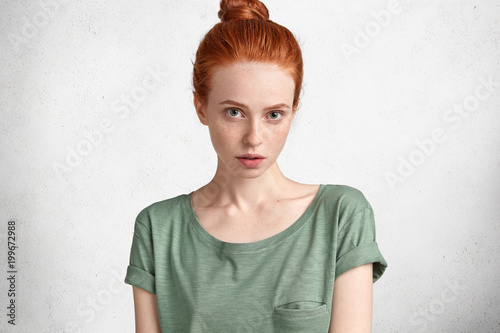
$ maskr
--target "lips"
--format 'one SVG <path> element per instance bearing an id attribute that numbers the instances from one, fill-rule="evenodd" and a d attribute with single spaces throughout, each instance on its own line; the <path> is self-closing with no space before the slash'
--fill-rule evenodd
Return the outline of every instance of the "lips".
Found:
<path id="1" fill-rule="evenodd" d="M 264 159 L 264 157 L 258 154 L 246 154 L 242 155 L 237 157 L 237 158 L 245 167 L 250 168 L 256 168 L 261 164 Z"/>
<path id="2" fill-rule="evenodd" d="M 245 155 L 238 156 L 238 158 L 253 159 L 261 159 L 264 157 L 258 154 L 243 154 Z"/>

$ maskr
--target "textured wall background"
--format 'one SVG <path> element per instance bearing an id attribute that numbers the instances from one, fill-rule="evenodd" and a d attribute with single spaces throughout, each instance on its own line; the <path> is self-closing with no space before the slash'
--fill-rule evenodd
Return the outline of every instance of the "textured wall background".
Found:
<path id="1" fill-rule="evenodd" d="M 215 169 L 216 158 L 206 128 L 198 122 L 191 101 L 191 65 L 200 37 L 217 21 L 218 1 L 86 1 L 48 0 L 40 1 L 0 1 L 0 118 L 1 150 L 0 251 L 0 332 L 134 332 L 132 288 L 123 283 L 132 239 L 134 219 L 139 211 L 150 203 L 191 191 L 210 181 Z M 378 244 L 390 267 L 374 287 L 373 332 L 498 332 L 500 328 L 499 228 L 500 160 L 500 64 L 500 5 L 494 0 L 460 1 L 302 1 L 268 0 L 271 19 L 290 28 L 300 38 L 305 59 L 305 84 L 301 107 L 279 162 L 285 175 L 300 182 L 345 184 L 360 188 L 375 208 Z M 8 325 L 7 221 L 16 220 L 16 326 Z"/>

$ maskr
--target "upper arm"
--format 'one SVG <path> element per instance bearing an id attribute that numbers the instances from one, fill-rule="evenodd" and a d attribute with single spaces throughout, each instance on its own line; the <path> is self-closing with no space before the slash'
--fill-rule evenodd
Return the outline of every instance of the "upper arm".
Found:
<path id="1" fill-rule="evenodd" d="M 335 279 L 332 302 L 332 312 L 329 333 L 368 333 L 372 331 L 373 282 L 373 263 L 369 263 L 350 269 L 339 276 Z"/>
<path id="2" fill-rule="evenodd" d="M 161 331 L 158 313 L 156 295 L 149 292 L 141 288 L 133 286 L 133 290 L 134 302 L 135 313 L 136 333 L 157 333 Z"/>

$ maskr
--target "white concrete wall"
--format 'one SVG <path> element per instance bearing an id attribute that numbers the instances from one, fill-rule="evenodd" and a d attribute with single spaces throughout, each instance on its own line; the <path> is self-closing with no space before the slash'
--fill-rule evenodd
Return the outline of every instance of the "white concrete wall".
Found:
<path id="1" fill-rule="evenodd" d="M 198 122 L 191 101 L 191 65 L 200 37 L 217 21 L 218 1 L 84 1 L 0 1 L 0 133 L 1 137 L 0 264 L 0 332 L 134 332 L 132 288 L 123 283 L 129 256 L 135 216 L 145 205 L 202 187 L 213 176 L 216 159 L 206 128 Z M 500 5 L 494 0 L 460 1 L 341 1 L 306 1 L 268 0 L 271 19 L 290 28 L 300 38 L 305 60 L 305 87 L 300 111 L 279 162 L 285 175 L 305 183 L 348 184 L 363 191 L 374 207 L 377 221 L 377 240 L 390 268 L 374 286 L 373 332 L 491 332 L 500 330 L 499 249 L 500 131 L 500 44 Z M 16 329 L 7 323 L 7 221 L 16 220 Z M 153 88 L 140 88 L 152 72 L 157 73 Z"/>

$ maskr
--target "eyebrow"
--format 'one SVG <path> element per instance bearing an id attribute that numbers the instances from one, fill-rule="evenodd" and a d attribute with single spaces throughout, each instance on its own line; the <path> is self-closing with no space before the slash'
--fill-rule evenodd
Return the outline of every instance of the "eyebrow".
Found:
<path id="1" fill-rule="evenodd" d="M 218 104 L 220 105 L 227 104 L 231 105 L 235 105 L 239 107 L 248 109 L 248 106 L 244 104 L 237 102 L 233 100 L 226 100 Z M 291 108 L 286 104 L 284 103 L 281 103 L 268 107 L 265 108 L 266 111 L 269 110 L 284 108 L 289 109 Z"/>

